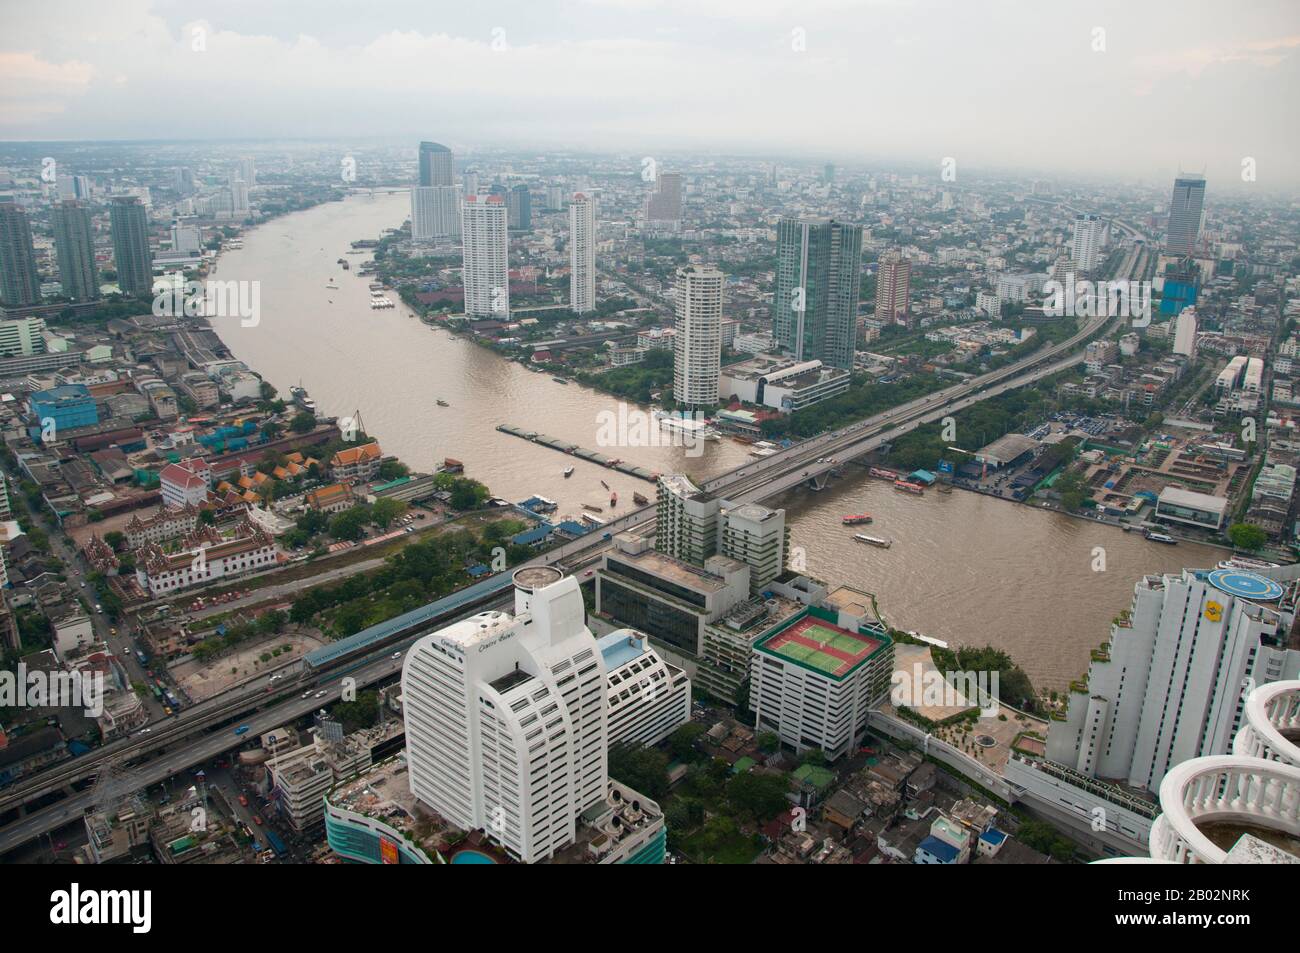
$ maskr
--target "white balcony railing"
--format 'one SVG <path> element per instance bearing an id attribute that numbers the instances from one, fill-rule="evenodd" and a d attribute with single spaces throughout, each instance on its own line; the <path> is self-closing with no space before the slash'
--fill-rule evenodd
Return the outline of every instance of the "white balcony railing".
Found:
<path id="1" fill-rule="evenodd" d="M 1163 812 L 1154 823 L 1150 838 L 1150 854 L 1153 859 L 1184 863 L 1220 864 L 1225 861 L 1228 852 L 1213 843 L 1197 826 L 1212 823 L 1237 824 L 1282 831 L 1292 836 L 1300 836 L 1300 766 L 1236 755 L 1224 755 L 1191 759 L 1176 766 L 1167 773 L 1160 786 L 1160 801 Z"/>
<path id="2" fill-rule="evenodd" d="M 1283 681 L 1263 685 L 1253 690 L 1247 699 L 1244 708 L 1245 721 L 1234 739 L 1232 752 L 1238 756 L 1264 759 L 1300 767 L 1300 746 L 1292 739 L 1300 737 L 1300 681 Z"/>

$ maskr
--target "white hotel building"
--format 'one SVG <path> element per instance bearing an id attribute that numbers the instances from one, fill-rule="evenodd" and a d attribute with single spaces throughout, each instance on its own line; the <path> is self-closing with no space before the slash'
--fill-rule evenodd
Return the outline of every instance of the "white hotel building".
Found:
<path id="1" fill-rule="evenodd" d="M 611 747 L 618 744 L 654 745 L 663 740 L 691 718 L 691 682 L 683 670 L 665 662 L 649 644 L 648 636 L 635 630 L 625 628 L 613 631 L 597 641 L 607 669 L 608 721 L 608 743 Z"/>
<path id="2" fill-rule="evenodd" d="M 466 315 L 471 318 L 507 320 L 509 315 L 508 209 L 500 195 L 467 195 L 461 203 L 462 224 L 464 306 Z"/>
<path id="3" fill-rule="evenodd" d="M 718 405 L 721 361 L 721 336 L 723 291 L 726 277 L 718 269 L 706 266 L 691 265 L 677 270 L 675 339 L 674 344 L 674 398 L 684 409 Z"/>
<path id="4" fill-rule="evenodd" d="M 598 645 L 585 623 L 585 608 L 577 580 L 548 567 L 533 567 L 516 572 L 515 616 L 498 611 L 480 613 L 419 639 L 409 650 L 401 673 L 411 792 L 455 826 L 467 830 L 484 829 L 513 859 L 528 863 L 544 860 L 575 841 L 580 814 L 607 796 L 607 730 L 605 664 Z"/>
<path id="5" fill-rule="evenodd" d="M 583 193 L 576 193 L 572 198 L 570 206 L 570 309 L 579 315 L 596 309 L 596 268 L 595 253 L 597 233 L 595 199 Z"/>
<path id="6" fill-rule="evenodd" d="M 1051 722 L 1043 762 L 1012 758 L 1003 774 L 1008 782 L 1028 792 L 1065 818 L 1087 825 L 1093 816 L 1104 818 L 1105 828 L 1096 839 L 1109 844 L 1143 844 L 1154 835 L 1155 805 L 1132 794 L 1133 788 L 1155 794 L 1190 761 L 1228 755 L 1246 722 L 1247 699 L 1254 688 L 1300 677 L 1300 651 L 1291 634 L 1295 616 L 1296 586 L 1231 568 L 1146 577 L 1136 585 L 1132 606 L 1113 624 L 1110 642 L 1093 656 L 1087 680 L 1074 686 L 1064 721 Z"/>

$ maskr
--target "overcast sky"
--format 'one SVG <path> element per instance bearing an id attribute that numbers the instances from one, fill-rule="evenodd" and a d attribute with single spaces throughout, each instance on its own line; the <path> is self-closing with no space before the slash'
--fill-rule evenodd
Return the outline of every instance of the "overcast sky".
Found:
<path id="1" fill-rule="evenodd" d="M 646 152 L 693 149 L 852 160 L 934 162 L 948 155 L 967 167 L 1056 171 L 1162 180 L 1181 168 L 1204 171 L 1219 184 L 1240 183 L 1243 157 L 1255 158 L 1259 187 L 1300 187 L 1300 2 L 981 0 L 499 0 L 364 2 L 343 0 L 0 0 L 0 139 L 374 137 L 432 138 L 457 146 Z"/>

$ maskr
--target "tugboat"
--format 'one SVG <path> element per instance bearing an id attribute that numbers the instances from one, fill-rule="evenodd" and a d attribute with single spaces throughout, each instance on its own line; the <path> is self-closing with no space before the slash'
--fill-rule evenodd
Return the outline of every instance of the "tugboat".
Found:
<path id="1" fill-rule="evenodd" d="M 634 503 L 641 506 L 648 505 L 650 499 L 638 492 L 634 492 L 633 497 Z"/>
<path id="2" fill-rule="evenodd" d="M 610 503 L 611 508 L 616 507 L 618 503 L 618 496 L 617 492 L 611 492 Z"/>
<path id="3" fill-rule="evenodd" d="M 575 471 L 574 467 L 571 466 L 563 471 L 563 477 L 567 479 L 571 477 Z"/>
<path id="4" fill-rule="evenodd" d="M 437 399 L 436 402 L 437 406 L 444 407 L 448 407 L 450 406 L 448 402 L 441 399 Z"/>

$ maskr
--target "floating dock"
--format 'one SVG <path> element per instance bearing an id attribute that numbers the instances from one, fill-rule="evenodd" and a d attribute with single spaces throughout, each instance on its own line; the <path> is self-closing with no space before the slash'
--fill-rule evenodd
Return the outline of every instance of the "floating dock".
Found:
<path id="1" fill-rule="evenodd" d="M 501 424 L 496 427 L 498 431 L 548 447 L 562 453 L 653 483 L 659 478 L 657 473 L 605 454 L 585 448 L 567 441 L 541 433 L 506 424 Z"/>

